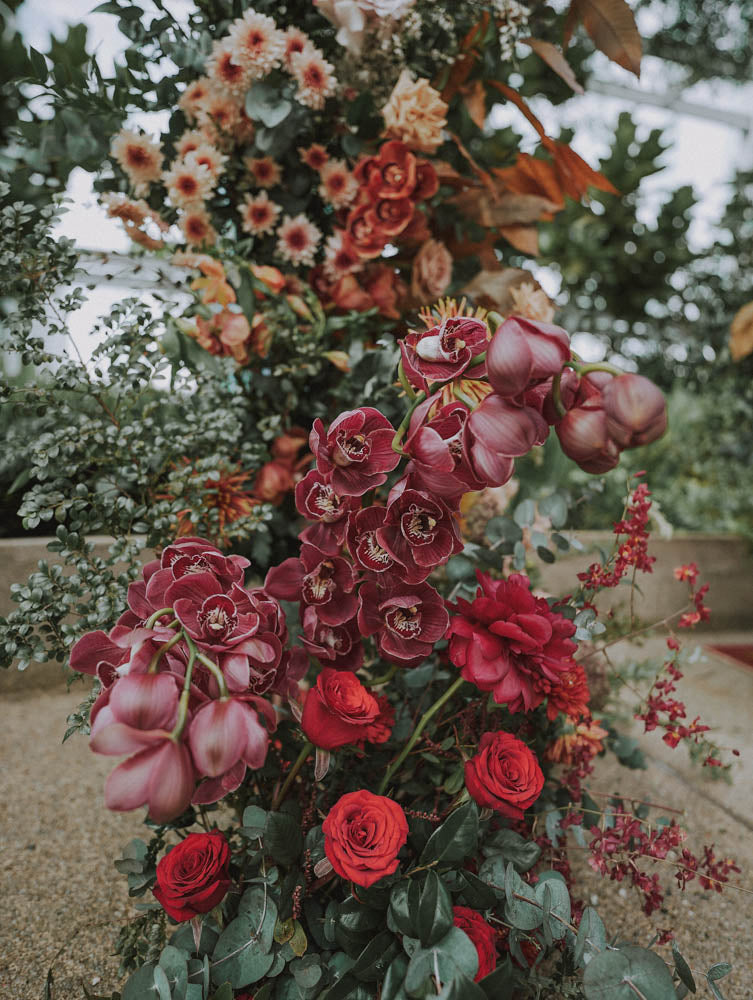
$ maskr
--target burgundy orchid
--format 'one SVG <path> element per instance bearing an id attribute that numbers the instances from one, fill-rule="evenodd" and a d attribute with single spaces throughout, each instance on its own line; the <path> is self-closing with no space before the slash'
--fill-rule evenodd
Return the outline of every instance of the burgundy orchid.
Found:
<path id="1" fill-rule="evenodd" d="M 419 405 L 413 413 L 404 445 L 404 451 L 412 458 L 405 472 L 410 486 L 440 497 L 452 506 L 456 506 L 460 498 L 465 492 L 483 489 L 487 482 L 477 478 L 470 465 L 464 447 L 464 434 L 468 413 L 467 406 L 457 401 L 440 407 L 434 415 L 427 419 L 438 398 L 436 394 Z"/>
<path id="2" fill-rule="evenodd" d="M 358 507 L 358 502 L 355 498 L 337 493 L 330 482 L 330 477 L 326 477 L 312 469 L 296 486 L 295 493 L 296 507 L 302 516 L 315 523 L 308 526 L 300 535 L 301 540 L 309 543 L 330 554 L 337 554 L 344 541 L 347 524 L 348 513 Z"/>
<path id="3" fill-rule="evenodd" d="M 531 448 L 544 442 L 548 434 L 548 424 L 536 409 L 526 406 L 517 406 L 493 392 L 486 397 L 467 419 L 465 427 L 464 442 L 465 451 L 474 475 L 488 486 L 501 486 L 509 480 L 514 470 L 514 458 L 527 454 Z"/>
<path id="4" fill-rule="evenodd" d="M 327 625 L 321 621 L 314 607 L 306 607 L 302 617 L 303 630 L 302 641 L 306 650 L 321 662 L 340 670 L 358 670 L 363 662 L 363 647 L 357 617 L 336 626 Z"/>
<path id="5" fill-rule="evenodd" d="M 188 741 L 195 766 L 200 773 L 211 778 L 216 778 L 231 770 L 239 761 L 255 769 L 262 767 L 266 758 L 269 740 L 268 730 L 262 726 L 256 709 L 262 711 L 269 727 L 273 730 L 276 723 L 274 709 L 261 699 L 240 697 L 214 700 L 202 705 L 194 715 L 188 731 Z"/>
<path id="6" fill-rule="evenodd" d="M 331 475 L 331 486 L 337 494 L 345 496 L 360 496 L 369 490 L 385 482 L 387 473 L 393 470 L 400 460 L 399 454 L 392 449 L 392 442 L 395 432 L 390 422 L 376 409 L 369 406 L 341 413 L 332 423 L 326 433 L 321 420 L 315 420 L 310 438 L 310 447 L 316 458 L 318 472 Z"/>
<path id="7" fill-rule="evenodd" d="M 393 490 L 384 523 L 376 532 L 376 540 L 396 563 L 395 572 L 408 583 L 422 582 L 434 568 L 445 563 L 451 555 L 459 553 L 463 548 L 455 519 L 441 500 L 432 498 L 428 493 L 408 488 L 399 493 Z"/>
<path id="8" fill-rule="evenodd" d="M 369 573 L 387 574 L 395 567 L 395 560 L 378 541 L 377 532 L 384 524 L 387 514 L 387 508 L 372 506 L 350 515 L 347 533 L 347 543 L 350 554 L 356 564 Z"/>
<path id="9" fill-rule="evenodd" d="M 238 652 L 257 652 L 257 646 L 251 641 L 258 631 L 260 622 L 259 616 L 250 604 L 247 593 L 235 583 L 226 593 L 212 574 L 204 572 L 184 576 L 173 582 L 166 592 L 165 598 L 174 609 L 175 614 L 186 633 L 202 647 L 220 653 L 236 648 Z"/>
<path id="10" fill-rule="evenodd" d="M 339 625 L 356 615 L 358 604 L 357 597 L 353 592 L 355 581 L 353 565 L 342 557 L 329 556 L 314 546 L 303 543 L 300 558 L 289 558 L 279 565 L 270 569 L 266 577 L 264 586 L 267 593 L 281 600 L 302 602 L 306 606 L 314 606 L 321 621 L 330 625 Z"/>
<path id="11" fill-rule="evenodd" d="M 358 615 L 358 626 L 364 636 L 376 635 L 380 654 L 387 659 L 404 666 L 416 666 L 431 653 L 434 645 L 445 633 L 449 619 L 441 597 L 435 589 L 426 583 L 411 585 L 396 581 L 383 588 L 374 583 L 366 582 L 360 589 L 361 608 Z"/>
<path id="12" fill-rule="evenodd" d="M 628 373 L 617 376 L 608 382 L 602 390 L 603 405 L 606 416 L 608 433 L 620 448 L 631 448 L 651 443 L 663 435 L 667 426 L 667 414 L 665 400 L 661 391 L 651 380 L 640 375 Z"/>
<path id="13" fill-rule="evenodd" d="M 443 383 L 458 377 L 468 368 L 472 358 L 486 350 L 489 330 L 484 322 L 468 317 L 454 316 L 444 319 L 441 325 L 422 332 L 411 331 L 400 343 L 403 369 L 410 383 L 416 388 L 426 391 L 431 383 Z M 484 365 L 477 365 L 469 377 L 482 377 L 485 373 Z"/>

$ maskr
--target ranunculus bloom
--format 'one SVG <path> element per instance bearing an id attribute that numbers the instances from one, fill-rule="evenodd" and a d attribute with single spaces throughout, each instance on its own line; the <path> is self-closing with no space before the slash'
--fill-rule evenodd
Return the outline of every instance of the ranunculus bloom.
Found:
<path id="1" fill-rule="evenodd" d="M 470 939 L 476 948 L 478 956 L 478 970 L 474 980 L 478 982 L 493 971 L 496 966 L 497 951 L 496 946 L 497 934 L 494 928 L 486 922 L 482 914 L 468 907 L 462 906 L 453 906 L 453 924 L 464 932 Z"/>
<path id="2" fill-rule="evenodd" d="M 487 350 L 488 329 L 485 323 L 472 318 L 455 316 L 446 318 L 440 325 L 421 332 L 412 331 L 400 343 L 403 370 L 414 387 L 425 391 L 430 383 L 442 383 L 459 377 L 468 367 L 473 357 Z"/>
<path id="3" fill-rule="evenodd" d="M 385 482 L 387 473 L 393 470 L 401 458 L 391 446 L 395 431 L 390 422 L 376 409 L 369 407 L 343 412 L 332 422 L 326 432 L 320 419 L 315 420 L 310 437 L 310 447 L 316 458 L 318 472 L 331 475 L 331 486 L 338 495 L 361 496 L 369 490 Z"/>
<path id="4" fill-rule="evenodd" d="M 392 137 L 400 140 L 413 150 L 430 154 L 435 152 L 442 141 L 442 130 L 445 125 L 448 106 L 442 99 L 439 93 L 431 87 L 428 80 L 421 78 L 414 81 L 409 70 L 404 68 L 382 112 L 388 134 Z"/>
<path id="5" fill-rule="evenodd" d="M 354 568 L 349 561 L 341 557 L 327 555 L 315 546 L 305 543 L 301 546 L 300 558 L 291 557 L 268 571 L 265 581 L 265 590 L 275 598 L 287 601 L 299 601 L 316 608 L 319 619 L 328 625 L 339 625 L 355 616 L 358 606 L 357 596 L 353 593 L 355 585 Z"/>
<path id="6" fill-rule="evenodd" d="M 434 645 L 447 630 L 448 616 L 441 598 L 435 589 L 427 583 L 409 584 L 391 580 L 383 589 L 374 583 L 368 582 L 361 586 L 359 593 L 361 605 L 358 615 L 358 624 L 362 634 L 368 636 L 376 634 L 379 651 L 382 656 L 404 666 L 417 665 L 431 653 Z"/>
<path id="7" fill-rule="evenodd" d="M 366 889 L 384 877 L 395 872 L 398 866 L 398 853 L 407 841 L 408 823 L 402 808 L 392 799 L 374 794 L 366 790 L 359 790 L 342 796 L 328 814 L 322 826 L 325 837 L 325 853 L 337 874 Z"/>
<path id="8" fill-rule="evenodd" d="M 630 448 L 651 443 L 663 435 L 667 425 L 666 404 L 661 390 L 650 380 L 640 375 L 628 373 L 615 377 L 602 388 L 603 405 L 606 416 L 608 433 L 620 448 Z"/>
<path id="9" fill-rule="evenodd" d="M 411 291 L 414 297 L 422 304 L 432 303 L 444 294 L 452 278 L 453 258 L 445 244 L 434 239 L 429 239 L 423 243 L 412 263 L 411 278 Z"/>
<path id="10" fill-rule="evenodd" d="M 330 750 L 347 745 L 354 745 L 365 740 L 372 741 L 375 734 L 378 738 L 375 742 L 382 742 L 388 738 L 390 729 L 384 736 L 380 727 L 374 726 L 381 714 L 381 707 L 376 697 L 351 672 L 325 668 L 318 677 L 316 684 L 307 694 L 301 724 L 304 734 L 314 745 L 323 749 Z"/>
<path id="11" fill-rule="evenodd" d="M 510 818 L 521 819 L 525 812 L 538 798 L 544 785 L 544 776 L 535 756 L 526 744 L 508 732 L 501 731 L 494 733 L 484 733 L 479 743 L 478 753 L 465 762 L 465 783 L 471 797 L 482 807 L 490 808 Z"/>
<path id="12" fill-rule="evenodd" d="M 192 833 L 174 847 L 158 862 L 156 870 L 156 882 L 153 891 L 155 897 L 170 917 L 179 922 L 188 921 L 194 917 L 208 912 L 220 903 L 227 893 L 231 883 L 229 869 L 231 857 L 229 846 L 223 834 L 218 829 L 207 833 Z"/>
<path id="13" fill-rule="evenodd" d="M 417 407 L 412 416 L 403 449 L 412 458 L 406 470 L 409 484 L 413 487 L 441 497 L 450 505 L 455 506 L 465 492 L 482 490 L 487 485 L 485 480 L 478 479 L 471 466 L 464 448 L 465 425 L 468 417 L 468 408 L 459 401 L 441 406 L 428 422 L 424 422 L 431 409 L 437 402 L 438 394 L 434 394 Z"/>
<path id="14" fill-rule="evenodd" d="M 303 633 L 301 638 L 306 650 L 324 664 L 330 664 L 338 670 L 358 670 L 363 662 L 363 647 L 357 617 L 335 626 L 325 624 L 320 620 L 315 607 L 306 607 L 302 614 Z"/>
<path id="15" fill-rule="evenodd" d="M 323 475 L 315 470 L 311 470 L 296 486 L 295 491 L 296 508 L 303 517 L 315 523 L 306 528 L 300 535 L 302 541 L 308 542 L 325 552 L 337 555 L 345 537 L 348 513 L 358 507 L 358 501 L 351 497 L 336 490 L 330 481 L 331 477 Z"/>
<path id="16" fill-rule="evenodd" d="M 570 358 L 570 346 L 569 337 L 565 330 L 553 325 L 513 316 L 503 322 L 493 336 L 487 352 L 487 367 L 489 381 L 497 394 L 505 398 L 514 398 L 531 386 L 558 373 Z"/>
<path id="17" fill-rule="evenodd" d="M 402 493 L 394 493 L 390 499 L 384 524 L 376 531 L 376 540 L 397 564 L 393 571 L 409 584 L 423 581 L 434 568 L 445 563 L 452 555 L 461 552 L 463 547 L 455 520 L 441 500 L 432 498 L 428 493 L 406 488 Z"/>
<path id="18" fill-rule="evenodd" d="M 475 476 L 489 486 L 501 486 L 509 480 L 514 470 L 514 458 L 527 454 L 533 446 L 542 444 L 546 439 L 549 429 L 546 422 L 536 409 L 526 406 L 518 406 L 491 392 L 470 415 L 466 421 L 464 444 L 469 463 Z"/>
<path id="19" fill-rule="evenodd" d="M 449 642 L 449 657 L 465 679 L 484 691 L 492 691 L 497 704 L 507 704 L 511 712 L 530 711 L 540 705 L 549 689 L 557 684 L 562 674 L 574 668 L 572 656 L 577 647 L 570 637 L 576 632 L 574 624 L 550 608 L 546 600 L 532 595 L 528 577 L 515 573 L 505 580 L 495 580 L 488 574 L 477 572 L 480 587 L 472 603 L 460 598 L 454 606 L 447 635 Z"/>

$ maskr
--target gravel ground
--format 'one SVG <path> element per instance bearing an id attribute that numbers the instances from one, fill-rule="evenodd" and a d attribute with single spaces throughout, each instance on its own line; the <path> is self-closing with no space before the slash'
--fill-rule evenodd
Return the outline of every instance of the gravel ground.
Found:
<path id="1" fill-rule="evenodd" d="M 53 966 L 55 1000 L 80 1000 L 83 982 L 103 995 L 117 987 L 117 960 L 112 953 L 116 933 L 132 912 L 123 880 L 111 864 L 131 837 L 141 832 L 140 815 L 109 814 L 102 805 L 102 784 L 113 762 L 90 753 L 84 739 L 75 738 L 60 747 L 66 716 L 80 699 L 80 688 L 73 692 L 41 691 L 5 695 L 0 750 L 0 800 L 5 805 L 0 815 L 0 983 L 2 1000 L 39 1000 L 49 967 Z M 608 930 L 645 945 L 656 927 L 674 927 L 683 953 L 695 970 L 706 970 L 714 961 L 727 960 L 735 969 L 722 983 L 727 1000 L 752 1000 L 753 992 L 753 896 L 730 890 L 721 895 L 673 891 L 664 910 L 650 919 L 639 916 L 636 903 L 621 886 L 604 882 L 582 866 L 581 895 L 596 898 Z M 689 843 L 697 852 L 705 842 L 715 842 L 717 853 L 735 856 L 742 869 L 740 883 L 753 888 L 753 838 L 752 831 L 704 799 L 705 784 L 690 784 L 656 760 L 646 772 L 628 772 L 606 764 L 599 771 L 592 787 L 608 793 L 618 787 L 641 798 L 688 810 Z"/>

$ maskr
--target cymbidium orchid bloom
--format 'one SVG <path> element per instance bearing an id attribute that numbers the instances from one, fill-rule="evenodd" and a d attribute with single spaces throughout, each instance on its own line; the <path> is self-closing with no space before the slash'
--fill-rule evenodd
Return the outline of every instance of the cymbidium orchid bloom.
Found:
<path id="1" fill-rule="evenodd" d="M 259 629 L 259 617 L 250 606 L 246 592 L 235 583 L 225 593 L 213 574 L 201 572 L 185 576 L 171 584 L 164 597 L 174 609 L 175 615 L 187 634 L 203 648 L 221 653 L 237 647 L 240 653 L 255 649 L 251 641 Z"/>
<path id="2" fill-rule="evenodd" d="M 489 330 L 484 322 L 468 317 L 447 317 L 440 325 L 424 331 L 411 331 L 400 343 L 403 369 L 409 381 L 414 388 L 426 390 L 431 383 L 442 383 L 456 378 L 465 372 L 473 358 L 486 350 Z M 472 377 L 481 377 L 484 373 L 484 365 L 474 366 Z"/>
<path id="3" fill-rule="evenodd" d="M 426 579 L 430 572 L 463 549 L 456 522 L 451 513 L 441 500 L 432 498 L 428 493 L 409 488 L 399 492 L 393 491 L 387 510 L 384 524 L 376 532 L 376 540 L 395 562 L 394 572 L 408 583 L 417 583 Z"/>
<path id="4" fill-rule="evenodd" d="M 347 545 L 352 558 L 359 567 L 367 572 L 381 575 L 388 574 L 395 566 L 395 560 L 379 542 L 377 532 L 384 524 L 387 514 L 386 508 L 373 506 L 365 508 L 350 515 L 347 532 Z"/>
<path id="5" fill-rule="evenodd" d="M 516 397 L 537 383 L 557 374 L 571 357 L 569 337 L 565 330 L 551 324 L 538 322 L 514 315 L 503 322 L 493 336 L 487 352 L 487 367 L 489 381 L 497 394 L 508 399 Z"/>
<path id="6" fill-rule="evenodd" d="M 359 592 L 361 606 L 358 616 L 358 626 L 364 636 L 375 635 L 380 654 L 386 659 L 404 666 L 415 666 L 424 660 L 431 652 L 435 643 L 445 634 L 449 620 L 442 599 L 436 590 L 427 583 L 408 584 L 397 581 L 392 581 L 384 587 L 368 582 L 362 585 Z"/>
<path id="7" fill-rule="evenodd" d="M 468 408 L 460 401 L 440 406 L 436 413 L 427 420 L 428 415 L 438 400 L 438 393 L 419 405 L 412 415 L 403 449 L 412 458 L 405 471 L 409 486 L 439 497 L 452 506 L 456 506 L 464 493 L 483 489 L 487 484 L 485 479 L 478 478 L 469 461 L 464 445 Z"/>
<path id="8" fill-rule="evenodd" d="M 274 709 L 261 699 L 252 697 L 223 698 L 207 702 L 196 711 L 188 729 L 188 742 L 195 766 L 202 775 L 213 778 L 223 775 L 241 761 L 256 770 L 262 766 L 266 758 L 269 740 L 268 731 L 260 723 L 257 709 L 263 713 L 268 725 L 273 731 L 276 722 Z"/>
<path id="9" fill-rule="evenodd" d="M 312 470 L 295 486 L 295 499 L 297 509 L 302 516 L 315 523 L 308 526 L 301 534 L 301 540 L 307 542 L 328 553 L 336 554 L 343 543 L 346 533 L 348 513 L 358 507 L 358 502 L 355 498 L 336 490 L 330 481 L 331 477 Z"/>
<path id="10" fill-rule="evenodd" d="M 302 615 L 303 633 L 301 638 L 304 646 L 310 655 L 315 657 L 325 665 L 330 665 L 339 670 L 357 670 L 363 665 L 363 648 L 358 619 L 354 618 L 337 626 L 327 625 L 321 621 L 315 607 L 306 607 Z"/>
<path id="11" fill-rule="evenodd" d="M 546 439 L 549 429 L 546 422 L 535 408 L 515 405 L 495 393 L 490 393 L 470 415 L 465 424 L 464 447 L 467 458 L 475 476 L 489 486 L 500 486 L 509 480 L 514 470 L 514 458 L 524 456 L 536 445 L 542 444 Z"/>
<path id="12" fill-rule="evenodd" d="M 302 602 L 305 607 L 314 606 L 322 623 L 332 625 L 339 625 L 355 616 L 358 606 L 357 596 L 353 593 L 355 582 L 353 565 L 344 558 L 329 556 L 312 545 L 303 543 L 300 558 L 293 557 L 270 569 L 266 577 L 264 586 L 267 593 L 282 600 Z"/>
<path id="13" fill-rule="evenodd" d="M 346 496 L 361 496 L 369 490 L 386 482 L 386 473 L 393 470 L 400 460 L 399 454 L 393 450 L 392 443 L 395 431 L 390 422 L 375 408 L 363 407 L 358 409 L 344 412 L 333 421 L 326 432 L 321 420 L 315 420 L 310 437 L 310 448 L 316 459 L 318 472 L 331 476 L 331 485 L 336 494 Z"/>

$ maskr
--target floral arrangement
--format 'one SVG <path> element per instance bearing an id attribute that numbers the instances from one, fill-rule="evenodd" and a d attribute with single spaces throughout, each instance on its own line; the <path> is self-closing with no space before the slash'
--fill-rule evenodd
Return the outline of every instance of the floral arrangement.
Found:
<path id="1" fill-rule="evenodd" d="M 136 896 L 151 890 L 156 900 L 120 938 L 125 965 L 142 963 L 125 987 L 124 998 L 150 995 L 347 998 L 523 996 L 528 986 L 583 990 L 587 1000 L 624 981 L 653 997 L 673 996 L 686 968 L 679 952 L 674 969 L 654 952 L 632 945 L 610 946 L 595 910 L 572 897 L 566 833 L 575 831 L 596 869 L 613 878 L 632 878 L 650 913 L 663 899 L 660 878 L 637 865 L 637 859 L 666 859 L 685 839 L 676 822 L 649 828 L 629 809 L 600 810 L 583 785 L 610 735 L 591 711 L 587 672 L 575 656 L 595 589 L 616 584 L 629 568 L 651 571 L 645 544 L 649 494 L 639 483 L 615 534 L 625 537 L 608 565 L 591 566 L 578 593 L 563 600 L 539 596 L 525 574 L 477 571 L 478 590 L 448 588 L 447 565 L 464 550 L 458 515 L 466 493 L 505 485 L 517 459 L 546 438 L 553 423 L 563 445 L 586 468 L 615 460 L 621 449 L 660 437 L 666 421 L 657 389 L 641 376 L 593 370 L 574 359 L 564 329 L 520 318 L 482 320 L 445 307 L 436 324 L 402 339 L 399 371 L 407 411 L 398 427 L 369 405 L 343 412 L 328 426 L 316 420 L 309 436 L 315 465 L 295 487 L 297 510 L 307 523 L 300 534 L 300 554 L 268 569 L 262 586 L 246 585 L 248 561 L 190 535 L 170 543 L 129 588 L 128 607 L 110 633 L 88 632 L 70 652 L 73 669 L 98 677 L 100 688 L 91 710 L 91 749 L 123 758 L 107 779 L 104 799 L 111 810 L 148 809 L 152 841 L 133 841 L 119 865 Z M 699 743 L 708 727 L 675 725 L 685 707 L 670 697 L 680 672 L 673 658 L 651 688 L 641 720 L 673 742 Z M 737 868 L 708 849 L 701 860 L 683 846 L 677 879 L 719 888 Z M 696 614 L 706 613 L 695 567 L 684 568 Z M 594 824 L 591 813 L 612 817 L 608 826 Z"/>

